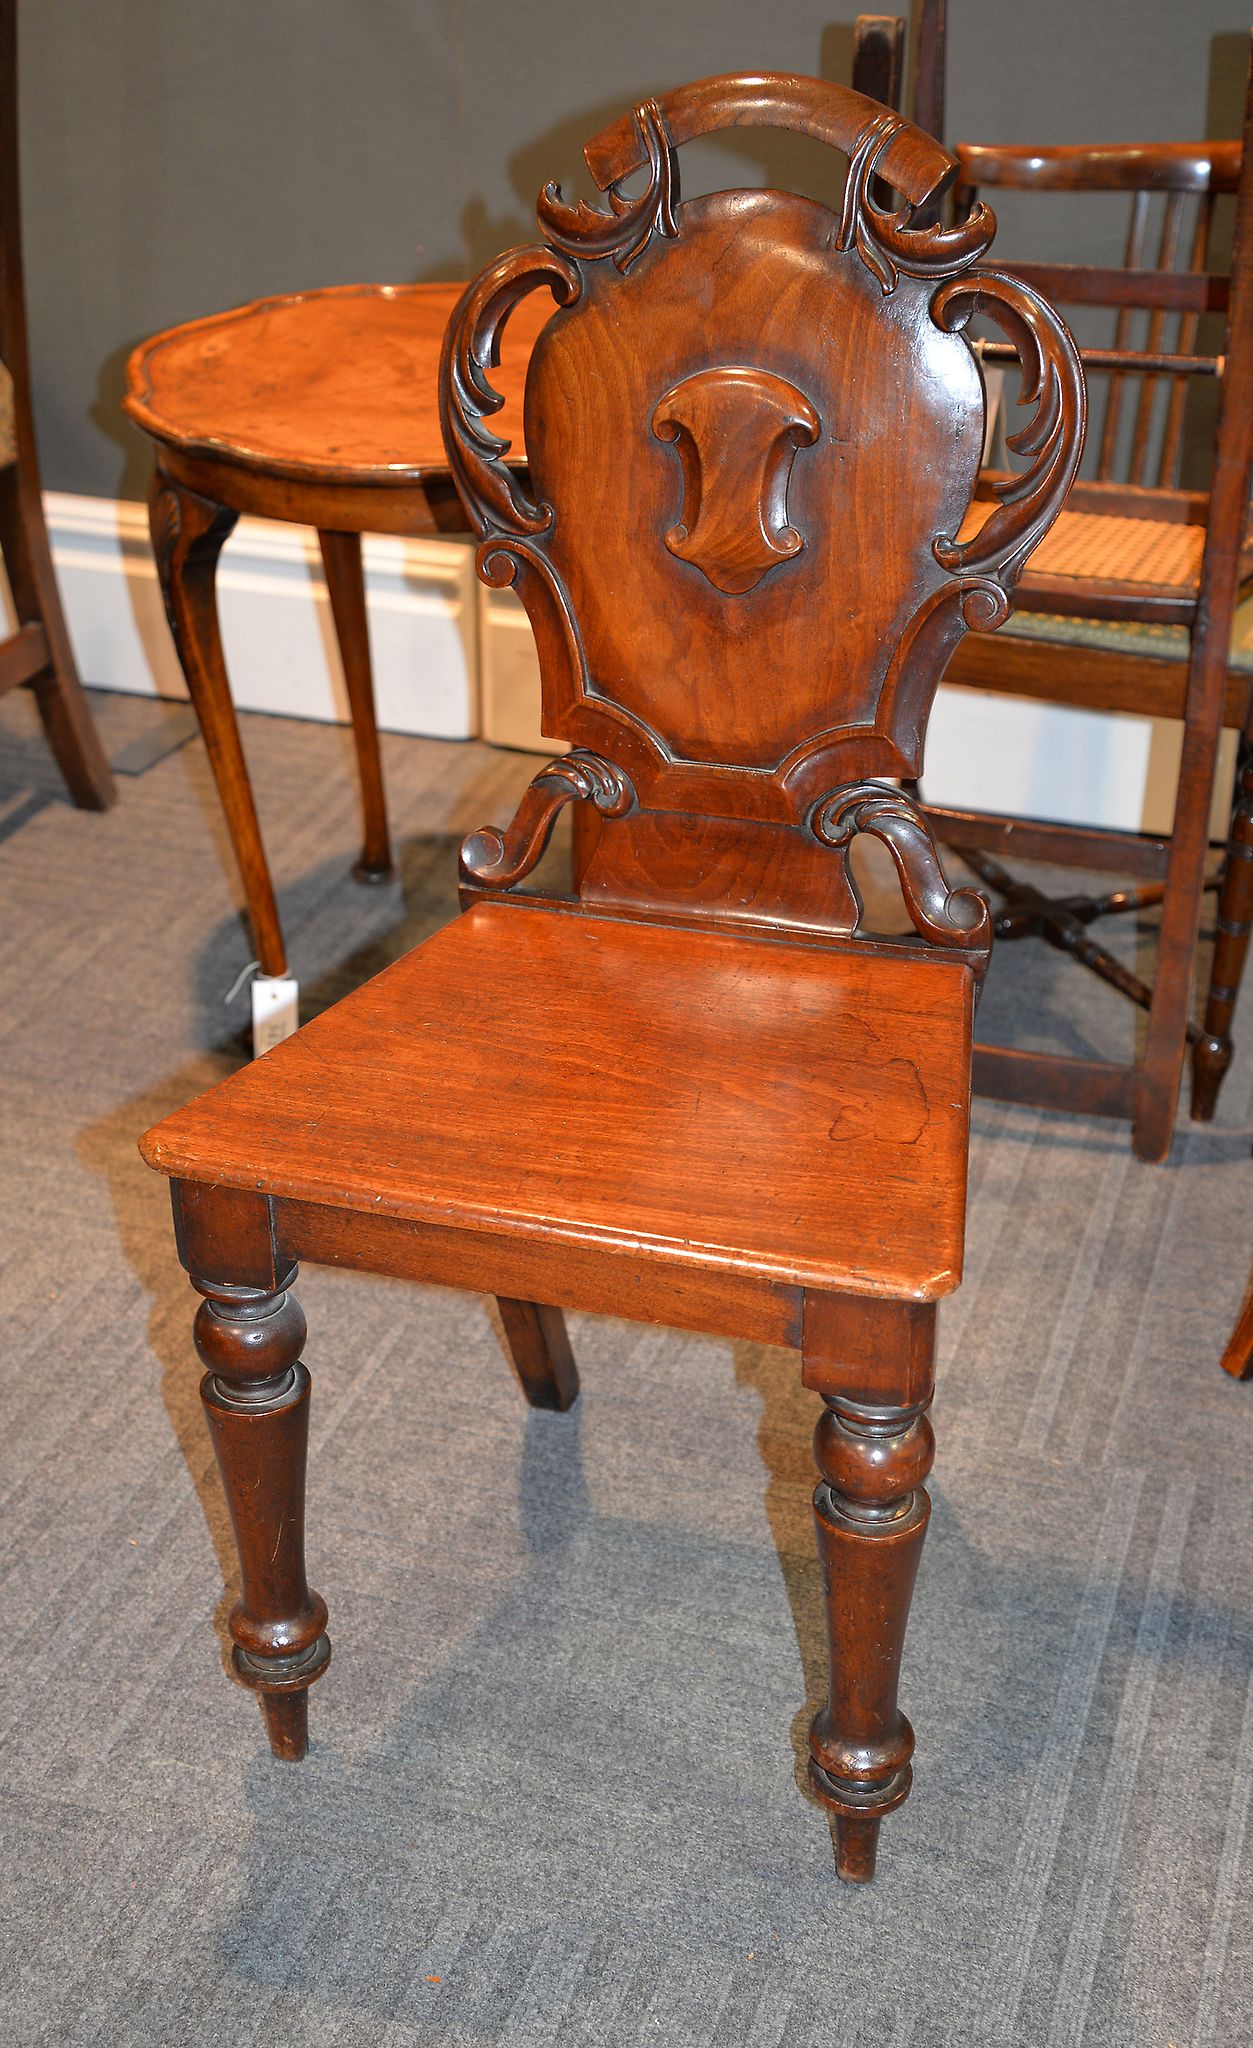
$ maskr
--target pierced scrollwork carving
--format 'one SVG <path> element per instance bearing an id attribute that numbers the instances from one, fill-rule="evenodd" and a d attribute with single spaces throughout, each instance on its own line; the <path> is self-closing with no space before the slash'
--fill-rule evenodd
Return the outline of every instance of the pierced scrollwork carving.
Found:
<path id="1" fill-rule="evenodd" d="M 980 977 L 986 969 L 992 934 L 990 913 L 984 897 L 973 889 L 950 889 L 928 821 L 920 808 L 903 790 L 873 781 L 841 788 L 819 802 L 811 815 L 810 828 L 817 839 L 846 858 L 853 838 L 861 832 L 877 838 L 887 847 L 897 870 L 904 903 L 918 934 L 940 947 L 957 948 L 970 955 Z M 861 904 L 850 872 L 848 878 L 860 916 Z"/>
<path id="2" fill-rule="evenodd" d="M 963 543 L 954 536 L 939 536 L 933 543 L 934 556 L 944 569 L 966 576 L 994 576 L 1002 586 L 1011 586 L 1027 557 L 1057 516 L 1079 466 L 1086 424 L 1086 386 L 1075 345 L 1063 322 L 1030 287 L 1000 272 L 976 272 L 941 285 L 931 300 L 932 319 L 945 332 L 959 333 L 975 314 L 984 314 L 999 326 L 1017 350 L 1022 370 L 1019 402 L 1034 408 L 1026 425 L 1006 439 L 1013 452 L 1034 458 L 1024 472 L 999 480 L 993 487 L 998 503 L 978 531 Z M 980 630 L 977 619 L 966 621 Z"/>
<path id="3" fill-rule="evenodd" d="M 625 197 L 617 182 L 608 187 L 609 213 L 580 201 L 572 206 L 563 199 L 559 185 L 551 181 L 545 185 L 536 204 L 539 225 L 555 249 L 584 260 L 611 258 L 616 268 L 624 274 L 648 246 L 654 234 L 671 239 L 678 235 L 679 172 L 673 147 L 657 102 L 650 98 L 635 109 L 634 117 L 648 166 L 647 187 L 635 198 Z"/>
<path id="4" fill-rule="evenodd" d="M 965 219 L 952 227 L 910 227 L 913 206 L 890 213 L 879 207 L 873 197 L 873 182 L 894 137 L 908 126 L 900 118 L 885 110 L 868 123 L 851 150 L 840 218 L 833 246 L 843 251 L 855 247 L 863 262 L 879 282 L 886 297 L 895 290 L 900 273 L 931 279 L 950 277 L 978 258 L 991 243 L 996 225 L 993 213 L 982 202 L 973 207 Z"/>
<path id="5" fill-rule="evenodd" d="M 558 812 L 574 800 L 590 801 L 605 818 L 621 818 L 633 808 L 636 794 L 628 778 L 619 768 L 593 753 L 578 750 L 549 763 L 530 783 L 507 830 L 485 827 L 468 836 L 460 849 L 461 882 L 494 891 L 510 889 L 533 871 L 547 847 Z"/>
<path id="6" fill-rule="evenodd" d="M 521 535 L 545 532 L 552 523 L 552 507 L 533 502 L 504 461 L 511 444 L 492 433 L 483 423 L 500 410 L 505 400 L 488 382 L 487 371 L 499 363 L 500 335 L 511 312 L 526 294 L 546 284 L 560 306 L 570 306 L 581 296 L 581 278 L 575 265 L 554 250 L 531 246 L 510 252 L 491 265 L 465 294 L 453 314 L 445 341 L 440 378 L 441 422 L 450 463 L 463 503 L 477 532 L 500 531 Z"/>

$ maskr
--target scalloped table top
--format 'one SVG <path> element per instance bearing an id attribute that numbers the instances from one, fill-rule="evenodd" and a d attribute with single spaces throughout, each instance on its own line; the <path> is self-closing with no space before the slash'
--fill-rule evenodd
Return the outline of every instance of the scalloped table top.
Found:
<path id="1" fill-rule="evenodd" d="M 353 285 L 267 299 L 163 331 L 140 344 L 130 356 L 125 411 L 146 433 L 171 447 L 267 473 L 314 482 L 404 486 L 448 470 L 438 418 L 437 374 L 444 329 L 464 286 L 450 283 L 406 286 Z M 522 460 L 521 400 L 527 362 L 536 336 L 554 309 L 550 294 L 538 291 L 519 305 L 505 334 L 502 363 L 492 379 L 507 401 L 492 428 L 512 440 L 511 459 Z"/>

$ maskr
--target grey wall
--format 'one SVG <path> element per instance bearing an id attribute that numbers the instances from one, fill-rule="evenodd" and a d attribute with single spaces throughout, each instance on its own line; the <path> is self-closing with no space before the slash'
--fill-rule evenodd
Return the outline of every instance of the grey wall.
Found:
<path id="1" fill-rule="evenodd" d="M 335 281 L 454 278 L 533 230 L 532 199 L 546 176 L 581 191 L 579 144 L 605 120 L 650 91 L 713 71 L 754 68 L 807 71 L 847 81 L 855 0 L 843 21 L 800 0 L 554 0 L 532 7 L 515 0 L 25 0 L 20 27 L 26 262 L 35 385 L 46 484 L 65 491 L 142 496 L 148 458 L 117 410 L 126 353 L 154 329 L 260 295 Z M 948 136 L 1021 141 L 1167 138 L 1237 133 L 1248 14 L 1233 0 L 950 0 Z M 695 185 L 791 176 L 813 191 L 823 171 L 805 152 L 765 138 L 706 151 Z M 1013 212 L 1004 215 L 1003 249 L 1021 232 Z M 1117 235 L 1113 216 L 1082 234 Z"/>

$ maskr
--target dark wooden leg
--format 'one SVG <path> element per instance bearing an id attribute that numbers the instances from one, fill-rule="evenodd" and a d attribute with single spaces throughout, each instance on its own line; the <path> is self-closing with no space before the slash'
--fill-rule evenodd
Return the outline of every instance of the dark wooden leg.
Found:
<path id="1" fill-rule="evenodd" d="M 47 646 L 47 666 L 30 681 L 49 744 L 75 804 L 82 809 L 105 810 L 115 801 L 116 790 L 78 674 L 61 606 L 37 484 L 32 488 L 22 477 L 20 464 L 14 463 L 0 471 L 0 544 L 20 625 L 41 625 Z"/>
<path id="2" fill-rule="evenodd" d="M 533 1407 L 562 1411 L 571 1407 L 579 1394 L 579 1381 L 562 1312 L 559 1308 L 498 1297 L 498 1305 L 510 1354 L 527 1401 Z"/>
<path id="3" fill-rule="evenodd" d="M 1238 1381 L 1253 1376 L 1253 1296 L 1251 1296 L 1236 1323 L 1221 1360 L 1221 1367 Z"/>
<path id="4" fill-rule="evenodd" d="M 298 1356 L 306 1333 L 304 1314 L 285 1284 L 274 1291 L 193 1277 L 193 1284 L 205 1297 L 195 1319 L 195 1345 L 206 1370 L 201 1392 L 233 1524 L 242 1574 L 242 1596 L 230 1614 L 234 1669 L 242 1682 L 260 1695 L 273 1754 L 283 1760 L 300 1760 L 307 1747 L 307 1689 L 326 1669 L 330 1656 L 325 1602 L 308 1588 L 304 1556 L 304 1510 L 310 1380 Z"/>
<path id="5" fill-rule="evenodd" d="M 912 1727 L 897 1707 L 897 1685 L 906 1623 L 931 1505 L 922 1483 L 934 1459 L 934 1439 L 922 1405 L 905 1408 L 872 1408 L 830 1396 L 815 1435 L 815 1455 L 822 1478 L 813 1499 L 826 1602 L 831 1671 L 829 1704 L 816 1716 L 811 1732 L 811 1779 L 823 1803 L 837 1816 L 837 1874 L 851 1882 L 867 1882 L 873 1877 L 879 1820 L 905 1800 L 911 1786 Z"/>
<path id="6" fill-rule="evenodd" d="M 1186 1053 L 1194 987 L 1196 949 L 1208 850 L 1209 817 L 1226 690 L 1231 611 L 1224 602 L 1207 603 L 1203 586 L 1201 608 L 1205 621 L 1192 629 L 1182 748 L 1159 933 L 1153 994 L 1142 1058 L 1137 1074 L 1132 1120 L 1132 1146 L 1137 1157 L 1150 1162 L 1164 1160 L 1170 1152 L 1179 1090 Z"/>
<path id="7" fill-rule="evenodd" d="M 374 699 L 360 533 L 322 530 L 318 535 L 347 689 L 360 779 L 364 834 L 362 856 L 352 872 L 363 881 L 383 881 L 393 873 Z"/>
<path id="8" fill-rule="evenodd" d="M 934 1308 L 892 1303 L 817 1304 L 807 1298 L 803 1378 L 824 1395 L 825 1409 L 815 1432 L 815 1456 L 821 1477 L 814 1498 L 817 1543 L 824 1588 L 830 1664 L 829 1700 L 811 1724 L 810 1779 L 819 1798 L 835 1817 L 837 1872 L 846 1881 L 865 1883 L 873 1877 L 880 1820 L 906 1799 L 912 1782 L 913 1730 L 897 1705 L 899 1669 L 910 1604 L 931 1506 L 923 1482 L 934 1460 L 934 1439 L 927 1417 L 934 1350 Z"/>
<path id="9" fill-rule="evenodd" d="M 152 539 L 165 605 L 179 658 L 200 725 L 242 879 L 256 954 L 263 974 L 280 977 L 286 973 L 286 956 L 274 892 L 261 835 L 222 650 L 215 589 L 216 569 L 221 550 L 236 522 L 237 513 L 183 488 L 158 469 L 149 499 Z"/>
<path id="10" fill-rule="evenodd" d="M 1253 748 L 1247 742 L 1243 751 L 1218 903 L 1215 946 L 1202 1035 L 1192 1050 L 1191 1116 L 1206 1123 L 1213 1118 L 1219 1090 L 1233 1055 L 1231 1028 L 1253 930 Z"/>

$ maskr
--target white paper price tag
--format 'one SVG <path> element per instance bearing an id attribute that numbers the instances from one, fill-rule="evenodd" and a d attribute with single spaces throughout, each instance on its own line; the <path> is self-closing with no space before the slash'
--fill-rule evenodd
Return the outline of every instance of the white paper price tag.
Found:
<path id="1" fill-rule="evenodd" d="M 254 1057 L 259 1057 L 296 1031 L 299 1024 L 299 985 L 295 979 L 288 977 L 267 977 L 258 975 L 251 983 L 253 1045 Z"/>

